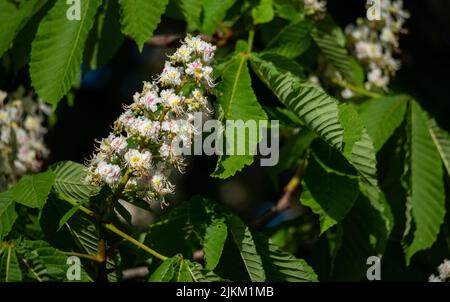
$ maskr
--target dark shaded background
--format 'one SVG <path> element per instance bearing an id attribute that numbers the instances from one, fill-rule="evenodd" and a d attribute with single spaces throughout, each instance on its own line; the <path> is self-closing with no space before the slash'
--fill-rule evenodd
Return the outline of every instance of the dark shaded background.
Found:
<path id="1" fill-rule="evenodd" d="M 77 93 L 73 107 L 63 100 L 57 111 L 58 121 L 46 137 L 52 153 L 50 162 L 69 160 L 82 162 L 89 157 L 94 148 L 94 140 L 107 136 L 114 121 L 122 111 L 122 105 L 130 102 L 135 91 L 141 91 L 143 80 L 149 80 L 161 71 L 166 54 L 174 49 L 145 47 L 143 53 L 139 54 L 133 41 L 127 39 L 108 65 L 96 71 L 91 71 L 84 75 L 81 87 Z M 402 36 L 401 43 L 403 66 L 391 86 L 393 91 L 405 92 L 415 97 L 430 114 L 436 118 L 441 127 L 450 132 L 448 91 L 450 87 L 450 0 L 407 0 L 405 5 L 412 15 L 407 24 L 410 34 Z M 175 202 L 185 200 L 199 193 L 211 199 L 226 203 L 247 220 L 258 214 L 253 211 L 262 212 L 279 199 L 282 193 L 269 179 L 266 168 L 254 165 L 228 180 L 218 180 L 208 176 L 215 169 L 216 157 L 197 156 L 189 159 L 190 164 L 186 174 L 182 176 L 176 175 L 177 194 L 173 198 Z M 328 10 L 342 28 L 355 20 L 357 16 L 365 17 L 365 0 L 328 0 Z M 184 23 L 170 18 L 165 18 L 158 28 L 157 34 L 172 33 L 180 33 L 184 31 Z M 13 89 L 20 83 L 29 83 L 28 70 L 23 70 L 17 77 L 0 78 L 0 86 L 9 90 Z M 265 95 L 263 86 L 255 84 L 256 95 Z M 289 172 L 286 177 L 282 176 L 279 185 L 283 186 L 288 180 Z M 389 253 L 402 255 L 398 246 L 392 249 Z M 404 274 L 393 270 L 391 276 Z M 423 272 L 432 272 L 429 267 L 424 267 Z M 259 46 L 256 38 L 255 47 Z"/>

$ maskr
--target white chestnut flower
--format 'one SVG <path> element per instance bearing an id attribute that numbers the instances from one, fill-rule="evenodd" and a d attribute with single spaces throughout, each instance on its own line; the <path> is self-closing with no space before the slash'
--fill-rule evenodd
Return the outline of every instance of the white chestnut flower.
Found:
<path id="1" fill-rule="evenodd" d="M 141 153 L 139 150 L 133 149 L 131 149 L 125 153 L 124 158 L 128 166 L 136 170 L 148 170 L 150 169 L 151 161 L 151 154 L 149 151 L 145 151 Z"/>
<path id="2" fill-rule="evenodd" d="M 120 155 L 122 155 L 125 151 L 127 148 L 127 142 L 125 137 L 121 136 L 116 136 L 113 134 L 111 134 L 109 138 L 110 140 L 110 145 L 113 153 Z"/>
<path id="3" fill-rule="evenodd" d="M 191 59 L 191 55 L 193 51 L 193 48 L 187 45 L 183 45 L 179 48 L 178 48 L 176 52 L 171 56 L 170 57 L 173 62 L 180 63 L 187 63 Z"/>
<path id="4" fill-rule="evenodd" d="M 121 170 L 119 166 L 111 164 L 104 162 L 100 162 L 97 167 L 95 171 L 96 174 L 106 183 L 111 186 L 115 186 L 120 180 L 121 174 Z"/>
<path id="5" fill-rule="evenodd" d="M 346 27 L 345 31 L 348 47 L 361 62 L 367 74 L 366 88 L 370 89 L 374 88 L 387 90 L 390 79 L 400 67 L 400 62 L 393 55 L 400 53 L 399 44 L 400 34 L 407 32 L 404 28 L 406 19 L 409 18 L 409 13 L 403 9 L 403 1 L 399 0 L 383 0 L 381 3 L 381 19 L 375 23 L 364 18 L 358 18 L 355 24 L 351 24 Z"/>

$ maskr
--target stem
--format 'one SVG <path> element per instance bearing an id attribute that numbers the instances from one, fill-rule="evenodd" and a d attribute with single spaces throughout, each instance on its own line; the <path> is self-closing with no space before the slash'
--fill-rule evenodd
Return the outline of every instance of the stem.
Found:
<path id="1" fill-rule="evenodd" d="M 332 79 L 332 82 L 340 87 L 348 89 L 358 94 L 367 96 L 371 98 L 378 98 L 382 96 L 381 94 L 375 93 L 362 88 L 356 86 L 345 81 L 340 80 L 336 79 Z"/>
<path id="2" fill-rule="evenodd" d="M 144 250 L 150 254 L 161 260 L 165 260 L 169 257 L 167 257 L 159 253 L 142 243 L 120 230 L 116 227 L 110 223 L 106 223 L 108 224 L 103 224 L 103 227 L 109 230 L 138 247 Z M 87 215 L 91 217 L 95 217 L 95 214 L 89 209 L 81 205 L 77 202 L 71 199 L 66 196 L 65 195 L 62 199 L 71 204 L 74 206 L 77 206 L 79 210 L 80 210 Z"/>
<path id="3" fill-rule="evenodd" d="M 252 50 L 253 46 L 255 32 L 254 30 L 250 30 L 249 32 L 248 39 L 248 53 L 250 54 Z"/>
<path id="4" fill-rule="evenodd" d="M 160 254 L 154 250 L 142 243 L 132 237 L 120 230 L 112 224 L 108 223 L 109 224 L 104 224 L 104 227 L 109 230 L 116 234 L 125 239 L 131 243 L 142 249 L 159 259 L 163 261 L 169 258 L 165 256 L 161 254 Z"/>

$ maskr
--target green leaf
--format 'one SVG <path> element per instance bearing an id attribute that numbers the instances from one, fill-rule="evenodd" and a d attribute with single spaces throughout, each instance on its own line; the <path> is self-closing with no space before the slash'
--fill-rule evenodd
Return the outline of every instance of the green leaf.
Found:
<path id="1" fill-rule="evenodd" d="M 162 264 L 157 268 L 149 278 L 149 282 L 166 282 L 170 281 L 181 282 L 191 282 L 193 281 L 188 261 L 179 256 L 175 256 L 175 257 L 164 260 Z"/>
<path id="2" fill-rule="evenodd" d="M 161 265 L 150 275 L 149 282 L 166 282 L 171 281 L 175 273 L 175 266 L 178 262 L 178 258 L 176 257 L 172 257 L 174 258 L 169 258 L 163 261 Z"/>
<path id="3" fill-rule="evenodd" d="M 361 186 L 362 194 L 360 194 L 353 207 L 344 219 L 342 224 L 338 224 L 338 237 L 333 256 L 331 276 L 333 281 L 357 281 L 366 280 L 367 264 L 368 257 L 373 256 L 382 257 L 389 237 L 390 231 L 386 226 L 386 221 L 387 217 L 373 201 L 376 201 L 383 206 L 387 206 L 386 201 L 382 198 L 377 198 L 372 201 L 365 195 L 371 195 Z"/>
<path id="4" fill-rule="evenodd" d="M 342 173 L 333 170 L 325 166 L 314 154 L 308 163 L 303 184 L 303 191 L 301 195 L 301 203 L 311 208 L 314 213 L 319 215 L 320 219 L 320 230 L 321 234 L 331 227 L 340 222 L 345 217 L 352 207 L 358 196 L 359 192 L 358 180 L 355 176 Z"/>
<path id="5" fill-rule="evenodd" d="M 253 282 L 262 282 L 266 280 L 266 275 L 263 267 L 263 263 L 261 257 L 258 252 L 255 245 L 254 239 L 250 230 L 237 216 L 232 216 L 229 222 L 229 226 L 232 236 L 237 247 L 240 253 L 240 255 L 245 265 L 248 274 Z"/>
<path id="6" fill-rule="evenodd" d="M 175 272 L 175 281 L 178 282 L 191 282 L 193 281 L 191 273 L 188 262 L 182 258 L 180 258 L 179 262 L 178 266 L 179 265 Z"/>
<path id="7" fill-rule="evenodd" d="M 260 0 L 259 4 L 255 7 L 252 10 L 252 17 L 254 21 L 254 24 L 261 24 L 271 22 L 274 17 L 273 1 L 271 0 Z"/>
<path id="8" fill-rule="evenodd" d="M 427 115 L 416 102 L 411 102 L 409 125 L 409 152 L 406 165 L 409 170 L 407 184 L 407 208 L 410 207 L 414 225 L 414 235 L 411 243 L 405 243 L 406 262 L 409 264 L 412 256 L 419 251 L 430 248 L 436 240 L 441 225 L 444 221 L 445 211 L 445 197 L 443 179 L 443 172 L 440 154 L 434 142 L 428 127 L 428 122 Z M 413 230 L 412 228 L 406 227 L 405 236 Z"/>
<path id="9" fill-rule="evenodd" d="M 0 243 L 2 238 L 8 234 L 11 230 L 14 223 L 18 216 L 15 210 L 15 203 L 11 191 L 0 192 Z"/>
<path id="10" fill-rule="evenodd" d="M 378 187 L 376 152 L 367 131 L 364 127 L 363 123 L 356 110 L 351 104 L 339 104 L 339 119 L 344 129 L 343 142 L 344 140 L 344 147 L 343 154 L 347 159 L 357 170 L 365 182 L 369 183 L 373 186 Z"/>
<path id="11" fill-rule="evenodd" d="M 15 37 L 21 29 L 25 26 L 28 21 L 41 6 L 41 5 L 45 4 L 45 1 L 31 0 L 18 2 L 8 1 L 0 1 L 0 20 L 3 20 L 0 24 L 0 58 L 12 45 L 13 41 Z"/>
<path id="12" fill-rule="evenodd" d="M 79 71 L 84 49 L 86 39 L 94 23 L 96 12 L 101 3 L 101 0 L 86 0 L 81 2 L 81 20 L 70 20 L 66 17 L 68 6 L 65 1 L 57 1 L 44 18 L 39 26 L 35 39 L 32 44 L 30 68 L 30 75 L 33 86 L 41 98 L 54 105 L 68 92 L 71 86 L 75 81 Z"/>
<path id="13" fill-rule="evenodd" d="M 55 175 L 51 170 L 33 175 L 27 175 L 23 176 L 20 180 L 11 190 L 13 199 L 17 202 L 29 207 L 42 209 L 47 200 L 49 194 L 53 184 L 55 180 Z"/>
<path id="14" fill-rule="evenodd" d="M 201 18 L 202 9 L 204 0 L 181 0 L 180 6 L 181 6 L 183 14 L 187 23 L 188 27 L 188 31 L 192 31 L 197 29 L 200 27 L 201 23 L 200 16 Z"/>
<path id="15" fill-rule="evenodd" d="M 450 137 L 449 133 L 439 127 L 434 119 L 428 119 L 428 125 L 431 136 L 438 151 L 440 155 L 445 168 L 450 177 Z"/>
<path id="16" fill-rule="evenodd" d="M 257 100 L 252 88 L 250 76 L 247 64 L 247 57 L 241 54 L 236 54 L 227 64 L 222 73 L 222 80 L 217 88 L 218 93 L 218 97 L 217 101 L 219 108 L 218 112 L 222 112 L 224 120 L 235 121 L 241 121 L 258 126 L 259 120 L 267 120 L 267 116 Z M 224 179 L 234 175 L 237 172 L 241 170 L 244 166 L 249 165 L 253 162 L 253 157 L 252 153 L 260 139 L 259 133 L 249 133 L 248 137 L 245 134 L 246 123 L 243 127 L 235 127 L 234 132 L 232 127 L 226 127 L 226 131 L 233 132 L 235 143 L 239 138 L 239 132 L 246 137 L 246 142 L 245 155 L 236 155 L 237 150 L 235 150 L 234 155 L 228 154 L 220 157 L 215 171 L 212 176 Z M 235 149 L 236 144 L 230 146 Z M 230 141 L 230 136 L 226 138 Z"/>
<path id="17" fill-rule="evenodd" d="M 17 257 L 14 245 L 12 244 L 6 244 L 0 248 L 4 252 L 0 254 L 0 281 L 5 282 L 18 282 L 22 281 L 22 274 L 19 263 Z"/>
<path id="18" fill-rule="evenodd" d="M 303 79 L 305 78 L 305 74 L 304 69 L 301 65 L 294 60 L 278 54 L 276 53 L 266 52 L 268 53 L 264 53 L 260 56 L 263 60 L 272 62 L 276 68 L 280 70 L 281 71 L 291 72 L 293 75 Z"/>
<path id="19" fill-rule="evenodd" d="M 334 67 L 347 81 L 352 82 L 354 81 L 354 76 L 352 70 L 352 66 L 351 57 L 348 53 L 345 47 L 345 37 L 338 25 L 333 22 L 329 17 L 323 20 L 315 23 L 315 25 L 311 31 L 311 36 L 322 52 L 323 54 Z"/>
<path id="20" fill-rule="evenodd" d="M 215 219 L 206 229 L 203 247 L 204 254 L 206 264 L 205 267 L 206 269 L 213 270 L 217 265 L 220 259 L 225 243 L 227 236 L 227 225 L 221 220 Z"/>
<path id="21" fill-rule="evenodd" d="M 59 222 L 59 226 L 58 230 L 62 228 L 74 214 L 78 211 L 80 207 L 78 206 L 74 206 L 61 218 Z"/>
<path id="22" fill-rule="evenodd" d="M 236 1 L 237 0 L 209 0 L 207 1 L 203 1 L 203 10 L 204 8 L 203 15 L 204 15 L 202 27 L 202 31 L 211 36 L 224 18 L 227 12 Z"/>
<path id="23" fill-rule="evenodd" d="M 119 6 L 117 1 L 105 1 L 98 14 L 94 26 L 89 35 L 86 45 L 83 62 L 83 65 L 92 69 L 96 69 L 107 64 L 120 47 L 124 39 L 124 37 L 121 31 L 120 24 Z"/>
<path id="24" fill-rule="evenodd" d="M 154 31 L 159 23 L 168 3 L 168 0 L 119 0 L 122 9 L 121 12 L 121 17 L 122 31 L 125 35 L 129 35 L 135 40 L 139 50 L 141 53 L 146 40 L 152 37 Z"/>
<path id="25" fill-rule="evenodd" d="M 89 185 L 85 184 L 84 179 L 86 175 L 85 167 L 82 165 L 74 162 L 68 161 L 63 161 L 65 162 L 60 162 L 52 166 L 51 168 L 55 175 L 55 181 L 53 187 L 54 192 L 57 194 L 62 194 L 76 201 L 86 201 L 92 196 L 98 193 L 100 189 L 99 187 Z"/>
<path id="26" fill-rule="evenodd" d="M 373 142 L 375 149 L 379 151 L 386 141 L 391 137 L 395 130 L 399 127 L 403 120 L 405 115 L 407 104 L 406 96 L 391 96 L 374 99 L 365 102 L 361 107 L 361 118 Z"/>
<path id="27" fill-rule="evenodd" d="M 251 60 L 253 68 L 259 77 L 279 99 L 283 103 L 302 120 L 307 127 L 314 132 L 324 141 L 337 150 L 342 152 L 347 159 L 358 171 L 363 178 L 374 186 L 378 187 L 376 171 L 376 154 L 371 140 L 361 120 L 356 111 L 351 105 L 343 104 L 338 105 L 337 101 L 326 93 L 323 89 L 313 84 L 303 81 L 290 73 L 279 70 L 273 63 L 263 60 L 253 53 Z"/>
<path id="28" fill-rule="evenodd" d="M 255 72 L 266 85 L 277 97 L 280 101 L 284 104 L 302 120 L 304 124 L 330 145 L 340 150 L 342 146 L 343 134 L 344 130 L 339 121 L 339 113 L 337 101 L 325 93 L 320 87 L 304 81 L 288 72 L 283 71 L 279 69 L 271 62 L 266 61 L 254 54 L 251 57 L 252 66 Z"/>
<path id="29" fill-rule="evenodd" d="M 62 281 L 66 279 L 67 266 L 66 262 L 68 257 L 62 252 L 54 248 L 44 241 L 40 240 L 34 241 L 26 240 L 20 243 L 20 247 L 18 250 L 21 260 L 25 262 L 27 267 L 33 270 L 33 275 L 40 281 L 45 281 L 45 279 Z"/>
<path id="30" fill-rule="evenodd" d="M 275 53 L 286 57 L 291 59 L 297 57 L 309 48 L 310 44 L 310 38 L 309 34 L 310 28 L 310 23 L 306 20 L 302 20 L 298 22 L 287 26 L 280 31 L 267 46 L 264 52 L 271 53 Z"/>
<path id="31" fill-rule="evenodd" d="M 263 266 L 267 277 L 266 281 L 273 282 L 305 282 L 318 281 L 318 277 L 313 270 L 304 260 L 296 258 L 292 255 L 283 251 L 270 240 L 261 234 L 253 232 L 253 236 L 255 239 L 257 249 L 261 256 L 263 262 Z"/>
<path id="32" fill-rule="evenodd" d="M 53 5 L 53 1 L 48 1 L 46 0 L 39 3 L 36 8 L 36 13 L 28 20 L 23 28 L 18 32 L 11 48 L 10 53 L 12 58 L 14 73 L 16 74 L 24 67 L 30 62 L 30 58 L 32 43 L 34 39 L 40 23 L 49 10 Z M 40 6 L 42 2 L 42 8 Z"/>

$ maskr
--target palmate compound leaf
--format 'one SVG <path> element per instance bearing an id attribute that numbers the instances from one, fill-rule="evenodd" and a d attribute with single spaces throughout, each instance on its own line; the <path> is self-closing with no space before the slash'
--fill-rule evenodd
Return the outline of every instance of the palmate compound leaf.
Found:
<path id="1" fill-rule="evenodd" d="M 17 218 L 17 214 L 15 210 L 15 203 L 11 191 L 0 192 L 0 243 L 3 237 L 7 235 L 11 230 L 14 223 Z"/>
<path id="2" fill-rule="evenodd" d="M 0 18 L 2 21 L 0 24 L 0 58 L 12 45 L 13 41 L 15 37 L 28 21 L 41 6 L 45 4 L 46 1 L 32 0 L 17 2 L 9 1 L 0 1 Z"/>
<path id="3" fill-rule="evenodd" d="M 264 60 L 256 54 L 252 54 L 251 59 L 252 66 L 255 72 L 266 85 L 288 109 L 297 114 L 307 127 L 314 132 L 323 140 L 332 147 L 341 152 L 344 156 L 357 170 L 362 178 L 373 186 L 378 187 L 376 172 L 376 153 L 371 140 L 357 112 L 351 105 L 343 104 L 339 104 L 335 99 L 330 96 L 321 88 L 313 84 L 307 82 L 293 75 L 292 73 L 280 70 L 274 63 Z"/>
<path id="4" fill-rule="evenodd" d="M 361 192 L 350 211 L 344 219 L 342 223 L 338 225 L 338 236 L 335 249 L 333 253 L 331 279 L 337 281 L 357 281 L 366 280 L 367 264 L 368 257 L 375 256 L 382 258 L 389 236 L 390 230 L 387 230 L 386 223 L 386 217 L 377 205 L 382 203 L 378 199 L 365 197 L 372 194 L 363 188 L 367 185 L 361 184 Z M 379 201 L 375 204 L 373 200 Z"/>
<path id="5" fill-rule="evenodd" d="M 205 262 L 205 269 L 213 270 L 217 265 L 219 261 L 224 247 L 228 232 L 227 226 L 223 220 L 219 219 L 214 219 L 211 224 L 206 227 L 205 235 L 204 240 L 203 247 Z"/>
<path id="6" fill-rule="evenodd" d="M 68 6 L 65 1 L 57 1 L 40 23 L 36 36 L 32 44 L 30 67 L 30 75 L 33 86 L 40 97 L 51 104 L 56 105 L 61 98 L 67 93 L 79 73 L 81 63 L 86 39 L 94 23 L 96 12 L 98 8 L 101 4 L 101 0 L 86 0 L 80 2 L 81 7 L 80 16 L 80 20 L 69 20 L 68 16 Z"/>
<path id="7" fill-rule="evenodd" d="M 159 219 L 155 224 L 150 227 L 146 240 L 146 244 L 158 247 L 158 250 L 167 255 L 173 255 L 174 248 L 168 245 L 173 242 L 183 240 L 177 238 L 190 238 L 194 232 L 200 237 L 199 241 L 205 244 L 209 227 L 220 221 L 225 223 L 228 229 L 227 244 L 219 247 L 223 250 L 219 258 L 220 269 L 217 270 L 217 275 L 207 268 L 202 269 L 199 265 L 187 260 L 192 257 L 192 253 L 198 248 L 195 241 L 187 240 L 194 246 L 183 256 L 190 269 L 190 273 L 193 281 L 216 281 L 225 279 L 236 280 L 243 280 L 249 278 L 254 281 L 316 281 L 317 277 L 309 266 L 302 260 L 298 259 L 287 253 L 282 251 L 263 235 L 251 230 L 237 217 L 221 206 L 198 196 L 184 203 Z M 160 267 L 153 273 L 153 280 L 173 280 L 175 275 L 174 267 L 178 262 L 172 257 L 162 263 Z M 231 249 L 235 250 L 237 259 L 232 257 L 225 259 L 223 254 L 227 254 Z M 230 275 L 229 271 L 238 272 L 239 276 L 234 279 L 223 276 Z M 164 237 L 153 234 L 160 226 L 164 231 Z M 244 276 L 241 272 L 246 272 L 249 277 Z M 165 240 L 168 244 L 164 244 L 160 242 Z M 206 247 L 203 246 L 205 253 L 207 253 Z M 168 249 L 163 247 L 170 247 L 168 254 Z M 196 217 L 191 216 L 195 213 Z M 224 237 L 220 235 L 215 237 Z M 228 273 L 222 270 L 226 269 Z"/>
<path id="8" fill-rule="evenodd" d="M 53 194 L 51 194 L 49 200 L 46 204 L 40 216 L 40 225 L 47 241 L 54 247 L 63 251 L 72 251 L 85 254 L 97 255 L 98 233 L 95 224 L 80 211 L 76 212 L 65 222 L 60 226 L 61 221 L 65 214 L 73 208 L 70 204 L 63 200 L 59 199 Z M 91 261 L 83 262 L 86 272 L 94 277 L 96 269 L 96 264 Z M 108 281 L 117 281 L 119 270 L 113 273 L 108 274 Z M 116 266 L 114 258 L 108 258 L 107 265 L 108 269 Z M 115 242 L 111 241 L 112 245 Z"/>
<path id="9" fill-rule="evenodd" d="M 433 139 L 432 130 L 429 126 L 428 117 L 417 102 L 412 101 L 409 108 L 408 129 L 407 155 L 405 166 L 406 170 L 405 177 L 406 179 L 405 183 L 407 192 L 407 224 L 404 236 L 405 242 L 404 250 L 405 250 L 407 264 L 409 264 L 412 256 L 419 251 L 430 248 L 436 240 L 442 223 L 444 222 L 445 210 L 445 196 L 443 178 L 443 172 L 441 158 L 439 150 Z M 414 234 L 411 243 L 409 238 L 412 233 Z"/>
<path id="10" fill-rule="evenodd" d="M 358 171 L 360 182 L 360 190 L 367 203 L 364 207 L 369 207 L 364 211 L 372 211 L 372 216 L 377 215 L 382 223 L 382 228 L 377 224 L 369 225 L 367 231 L 377 235 L 377 249 L 380 253 L 384 249 L 393 226 L 393 220 L 390 208 L 378 186 L 376 162 L 376 151 L 364 125 L 356 110 L 349 104 L 340 104 L 319 87 L 304 81 L 288 72 L 283 72 L 276 68 L 273 63 L 263 60 L 256 55 L 252 55 L 252 66 L 258 76 L 288 108 L 299 116 L 307 127 L 314 132 L 325 142 L 344 157 Z M 363 237 L 361 243 L 370 244 L 368 235 Z M 361 258 L 357 258 L 354 263 L 359 263 Z"/>
<path id="11" fill-rule="evenodd" d="M 251 84 L 251 80 L 248 68 L 248 55 L 242 53 L 238 53 L 227 62 L 222 72 L 222 80 L 217 86 L 218 96 L 217 103 L 219 107 L 218 113 L 223 114 L 223 118 L 228 121 L 243 122 L 243 126 L 238 125 L 234 128 L 230 127 L 225 128 L 232 131 L 235 143 L 230 143 L 229 147 L 234 148 L 234 155 L 229 154 L 220 156 L 215 170 L 212 176 L 224 179 L 232 176 L 243 168 L 253 162 L 253 153 L 261 137 L 259 133 L 250 132 L 248 136 L 245 135 L 245 123 L 254 123 L 257 127 L 260 120 L 267 120 L 267 115 L 259 104 L 253 91 Z M 239 148 L 242 147 L 243 142 L 237 142 L 242 133 L 245 137 L 245 155 L 237 155 Z M 226 141 L 231 141 L 230 137 L 226 137 Z M 223 150 L 226 151 L 226 145 Z"/>
<path id="12" fill-rule="evenodd" d="M 244 224 L 238 217 L 234 216 L 229 220 L 229 225 L 232 236 L 235 243 L 239 251 L 239 253 L 245 266 L 246 270 L 250 277 L 251 281 L 256 282 L 262 282 L 266 280 L 266 275 L 263 267 L 263 263 L 261 257 L 256 248 L 255 242 L 249 227 Z"/>
<path id="13" fill-rule="evenodd" d="M 310 207 L 313 212 L 319 215 L 320 227 L 321 234 L 341 221 L 351 209 L 359 194 L 359 189 L 357 176 L 348 174 L 333 170 L 320 161 L 320 159 L 313 153 L 309 160 L 305 173 L 305 177 L 302 186 L 303 189 L 300 200 L 303 205 Z"/>
<path id="14" fill-rule="evenodd" d="M 362 120 L 373 142 L 375 148 L 378 152 L 386 142 L 400 125 L 403 122 L 407 106 L 407 96 L 401 95 L 396 95 L 394 96 L 389 96 L 368 100 L 362 104 L 360 114 Z"/>
<path id="15" fill-rule="evenodd" d="M 141 53 L 146 40 L 152 37 L 154 31 L 159 23 L 169 1 L 167 0 L 119 0 L 121 8 L 121 17 L 122 31 L 125 35 L 129 35 L 135 40 L 139 50 Z"/>
<path id="16" fill-rule="evenodd" d="M 181 0 L 180 5 L 184 16 L 188 26 L 188 31 L 193 31 L 197 29 L 201 26 L 201 16 L 203 4 L 203 0 Z"/>

